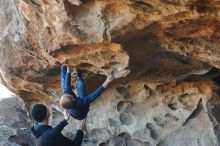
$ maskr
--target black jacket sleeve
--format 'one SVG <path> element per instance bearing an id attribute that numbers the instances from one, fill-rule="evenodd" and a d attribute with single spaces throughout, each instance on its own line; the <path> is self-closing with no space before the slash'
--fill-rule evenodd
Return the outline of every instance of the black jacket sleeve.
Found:
<path id="1" fill-rule="evenodd" d="M 83 139 L 84 135 L 83 131 L 79 130 L 77 130 L 76 134 L 73 140 L 67 139 L 67 143 L 69 143 L 66 145 L 71 146 L 81 146 Z"/>
<path id="2" fill-rule="evenodd" d="M 54 129 L 55 131 L 60 132 L 61 132 L 68 123 L 66 120 L 61 121 L 55 128 L 54 126 Z"/>

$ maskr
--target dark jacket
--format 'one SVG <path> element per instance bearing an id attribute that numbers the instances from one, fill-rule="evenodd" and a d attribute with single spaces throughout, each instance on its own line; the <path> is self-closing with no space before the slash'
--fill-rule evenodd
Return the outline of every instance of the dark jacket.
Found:
<path id="1" fill-rule="evenodd" d="M 64 136 L 63 136 L 61 132 L 68 123 L 66 120 L 63 120 L 54 128 L 48 125 L 43 125 L 35 124 L 31 129 L 33 135 L 35 136 L 36 140 L 36 146 L 80 146 L 83 140 L 83 136 L 84 136 L 83 132 L 80 130 L 77 131 L 74 139 L 72 140 L 69 139 Z"/>
<path id="2" fill-rule="evenodd" d="M 86 118 L 87 115 L 89 111 L 90 103 L 92 103 L 100 94 L 104 92 L 105 88 L 102 86 L 100 86 L 96 91 L 89 95 L 84 97 L 80 97 L 75 98 L 75 102 L 72 108 L 70 109 L 68 109 L 68 111 L 71 115 L 73 117 L 78 120 L 82 120 L 82 119 Z M 64 90 L 64 94 L 70 94 L 74 96 L 74 94 L 72 90 L 71 83 L 71 74 L 67 72 L 66 77 Z"/>

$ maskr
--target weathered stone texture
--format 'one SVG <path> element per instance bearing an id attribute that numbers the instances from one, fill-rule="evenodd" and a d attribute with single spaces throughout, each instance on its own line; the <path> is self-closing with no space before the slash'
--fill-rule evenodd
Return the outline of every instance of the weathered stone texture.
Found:
<path id="1" fill-rule="evenodd" d="M 62 63 L 68 64 L 72 69 L 79 68 L 84 71 L 83 75 L 90 93 L 103 82 L 106 75 L 119 68 L 126 68 L 131 70 L 130 74 L 124 78 L 118 79 L 111 83 L 105 93 L 92 104 L 88 119 L 88 124 L 85 145 L 117 146 L 146 146 L 157 145 L 164 146 L 177 145 L 181 146 L 190 145 L 195 146 L 200 145 L 215 146 L 220 141 L 219 126 L 220 102 L 219 98 L 220 66 L 220 19 L 219 14 L 220 2 L 215 0 L 82 0 L 0 0 L 0 77 L 3 83 L 23 100 L 28 111 L 34 103 L 45 103 L 49 107 L 53 106 L 53 125 L 62 117 L 59 112 L 58 101 L 61 95 L 60 80 L 60 67 Z M 73 120 L 69 128 L 66 128 L 64 133 L 71 136 L 77 122 Z"/>

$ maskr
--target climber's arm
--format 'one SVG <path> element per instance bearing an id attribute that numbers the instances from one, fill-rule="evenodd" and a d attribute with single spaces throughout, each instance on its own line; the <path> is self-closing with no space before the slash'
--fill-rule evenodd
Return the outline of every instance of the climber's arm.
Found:
<path id="1" fill-rule="evenodd" d="M 109 76 L 108 76 L 106 80 L 102 85 L 103 86 L 101 86 L 97 89 L 96 90 L 96 91 L 89 95 L 85 97 L 80 98 L 80 102 L 79 102 L 83 108 L 84 105 L 88 105 L 94 101 L 98 96 L 102 94 L 107 86 L 113 79 L 112 75 L 111 75 Z"/>
<path id="2" fill-rule="evenodd" d="M 105 89 L 109 83 L 113 80 L 113 77 L 111 73 L 107 78 L 106 80 L 102 85 Z"/>
<path id="3" fill-rule="evenodd" d="M 100 87 L 96 89 L 96 91 L 91 94 L 87 96 L 82 98 L 83 103 L 87 105 L 91 103 L 99 96 L 103 93 L 105 89 L 104 86 L 100 86 Z"/>

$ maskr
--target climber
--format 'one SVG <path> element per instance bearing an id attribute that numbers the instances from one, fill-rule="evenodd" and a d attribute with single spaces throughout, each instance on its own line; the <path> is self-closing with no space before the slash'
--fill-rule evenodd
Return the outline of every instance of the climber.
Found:
<path id="1" fill-rule="evenodd" d="M 35 136 L 36 140 L 36 146 L 80 146 L 83 140 L 83 135 L 84 137 L 83 129 L 84 131 L 86 126 L 86 122 L 87 121 L 83 120 L 79 123 L 75 137 L 73 140 L 71 140 L 65 137 L 61 132 L 68 123 L 69 118 L 69 114 L 65 111 L 64 112 L 64 120 L 62 121 L 54 128 L 48 125 L 49 121 L 50 113 L 46 106 L 42 104 L 38 104 L 34 105 L 31 111 L 31 118 L 37 122 L 31 129 L 33 135 Z"/>
<path id="2" fill-rule="evenodd" d="M 71 74 L 69 69 L 70 68 L 65 65 L 62 65 L 61 68 L 61 84 L 63 92 L 63 95 L 60 100 L 60 106 L 67 110 L 74 119 L 80 120 L 85 119 L 89 111 L 90 104 L 102 93 L 103 93 L 107 85 L 113 80 L 113 76 L 111 75 L 108 76 L 106 80 L 96 91 L 91 94 L 87 96 L 87 95 L 84 83 L 82 78 L 81 73 L 78 69 L 77 72 L 77 81 L 76 86 L 79 97 L 78 97 L 73 93 L 71 85 Z"/>

